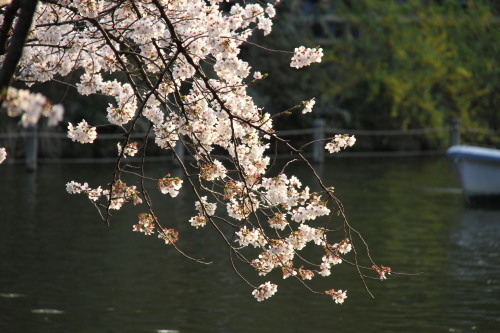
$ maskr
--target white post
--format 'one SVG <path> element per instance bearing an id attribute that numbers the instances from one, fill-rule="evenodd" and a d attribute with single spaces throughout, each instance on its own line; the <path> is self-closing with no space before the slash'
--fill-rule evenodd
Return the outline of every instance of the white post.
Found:
<path id="1" fill-rule="evenodd" d="M 37 129 L 37 125 L 29 125 L 27 129 L 26 144 L 25 160 L 26 164 L 26 170 L 29 172 L 34 172 L 37 168 L 38 143 Z"/>
<path id="2" fill-rule="evenodd" d="M 459 145 L 461 140 L 461 133 L 460 135 L 461 129 L 461 122 L 460 118 L 456 117 L 453 117 L 451 121 L 451 145 Z"/>

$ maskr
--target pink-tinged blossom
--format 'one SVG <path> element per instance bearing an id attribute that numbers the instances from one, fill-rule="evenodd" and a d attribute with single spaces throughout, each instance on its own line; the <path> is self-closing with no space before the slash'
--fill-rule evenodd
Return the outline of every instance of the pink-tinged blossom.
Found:
<path id="1" fill-rule="evenodd" d="M 262 284 L 256 289 L 252 292 L 252 294 L 259 302 L 264 300 L 274 295 L 277 291 L 277 285 L 272 283 L 268 281 L 267 283 Z"/>
<path id="2" fill-rule="evenodd" d="M 348 291 L 337 290 L 336 292 L 334 289 L 330 289 L 332 290 L 325 291 L 325 294 L 330 295 L 337 305 L 338 304 L 342 304 L 347 297 L 346 292 Z"/>
<path id="3" fill-rule="evenodd" d="M 216 179 L 224 179 L 226 176 L 227 170 L 219 160 L 213 160 L 213 163 L 209 163 L 203 164 L 201 168 L 200 169 L 200 177 L 205 180 L 210 181 L 212 181 Z"/>
<path id="4" fill-rule="evenodd" d="M 342 259 L 338 256 L 337 255 L 327 254 L 322 257 L 322 261 L 327 264 L 330 265 L 337 265 L 342 263 Z"/>
<path id="5" fill-rule="evenodd" d="M 280 259 L 281 262 L 294 260 L 293 259 L 295 255 L 295 250 L 293 245 L 289 239 L 285 240 L 279 239 L 270 240 L 270 247 L 267 249 L 267 253 Z"/>
<path id="6" fill-rule="evenodd" d="M 82 143 L 93 143 L 97 136 L 97 132 L 95 127 L 90 126 L 85 120 L 82 120 L 76 127 L 71 124 L 73 123 L 68 123 L 68 136 L 72 141 Z"/>
<path id="7" fill-rule="evenodd" d="M 338 251 L 342 254 L 346 254 L 351 251 L 352 247 L 349 241 L 350 240 L 346 238 L 346 239 L 339 243 L 338 246 Z"/>
<path id="8" fill-rule="evenodd" d="M 163 178 L 158 181 L 158 187 L 160 191 L 164 194 L 168 193 L 171 197 L 175 197 L 178 195 L 179 191 L 182 186 L 183 180 L 177 177 L 170 177 L 170 173 L 167 176 Z"/>
<path id="9" fill-rule="evenodd" d="M 282 230 L 288 225 L 288 223 L 286 219 L 286 215 L 282 213 L 275 213 L 275 214 L 272 218 L 268 219 L 269 225 L 273 228 L 277 229 Z"/>
<path id="10" fill-rule="evenodd" d="M 309 65 L 316 62 L 320 64 L 323 53 L 323 48 L 306 48 L 303 46 L 298 47 L 300 48 L 295 48 L 294 53 L 290 66 L 298 69 Z"/>
<path id="11" fill-rule="evenodd" d="M 165 242 L 165 244 L 172 244 L 178 241 L 178 232 L 173 229 L 171 229 L 163 228 L 163 230 L 159 232 L 158 237 L 159 238 L 163 239 Z"/>
<path id="12" fill-rule="evenodd" d="M 198 212 L 203 215 L 206 215 L 211 216 L 215 214 L 216 207 L 217 207 L 216 203 L 209 203 L 207 200 L 207 196 L 203 196 L 202 198 L 201 196 L 201 203 L 200 201 L 196 201 L 195 203 L 195 207 Z"/>
<path id="13" fill-rule="evenodd" d="M 226 206 L 228 214 L 233 218 L 237 220 L 242 220 L 249 216 L 252 212 L 258 210 L 259 206 L 259 202 L 253 193 L 248 193 L 250 194 L 244 196 L 238 195 L 239 199 L 233 198 L 230 199 Z"/>
<path id="14" fill-rule="evenodd" d="M 140 198 L 139 193 L 136 188 L 136 186 L 127 186 L 123 181 L 119 180 L 112 185 L 111 191 L 107 190 L 103 190 L 102 193 L 107 199 L 110 203 L 109 208 L 114 210 L 118 210 L 122 208 L 123 204 L 127 202 L 131 202 L 135 205 L 142 203 L 142 199 Z"/>
<path id="15" fill-rule="evenodd" d="M 271 272 L 274 268 L 279 266 L 280 264 L 280 258 L 277 256 L 273 255 L 268 252 L 262 252 L 256 259 L 252 260 L 251 265 L 257 270 L 259 275 L 264 276 Z"/>
<path id="16" fill-rule="evenodd" d="M 147 213 L 142 213 L 138 215 L 139 223 L 133 226 L 133 231 L 141 232 L 145 234 L 146 235 L 150 235 L 154 233 L 155 223 L 155 219 L 151 214 Z"/>
<path id="17" fill-rule="evenodd" d="M 305 270 L 302 266 L 300 269 L 299 267 L 298 273 L 301 279 L 304 280 L 311 280 L 314 276 L 314 272 L 310 270 L 306 269 Z"/>
<path id="18" fill-rule="evenodd" d="M 381 280 L 385 280 L 387 279 L 387 275 L 390 275 L 392 271 L 390 267 L 386 267 L 382 266 L 380 268 L 375 265 L 372 265 L 372 269 L 374 269 L 379 275 L 379 279 Z"/>
<path id="19" fill-rule="evenodd" d="M 283 279 L 285 279 L 291 276 L 296 276 L 297 274 L 297 270 L 293 268 L 293 261 L 288 261 L 284 263 L 282 267 Z"/>
<path id="20" fill-rule="evenodd" d="M 205 226 L 207 222 L 207 218 L 204 216 L 200 214 L 191 218 L 189 221 L 190 224 L 197 229 Z"/>
<path id="21" fill-rule="evenodd" d="M 138 143 L 136 142 L 131 142 L 126 145 L 124 150 L 123 153 L 123 157 L 125 158 L 128 156 L 134 156 L 137 154 L 138 150 Z M 118 156 L 119 155 L 122 153 L 122 147 L 121 143 L 117 143 Z"/>

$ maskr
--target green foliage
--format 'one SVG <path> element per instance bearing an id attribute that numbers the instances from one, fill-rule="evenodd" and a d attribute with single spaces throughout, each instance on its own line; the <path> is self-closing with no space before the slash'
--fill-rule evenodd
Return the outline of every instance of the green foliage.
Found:
<path id="1" fill-rule="evenodd" d="M 290 50 L 299 42 L 311 48 L 321 43 L 325 56 L 321 65 L 314 64 L 307 73 L 299 70 L 285 76 L 280 68 L 289 67 L 289 57 L 267 57 L 268 51 L 252 51 L 248 60 L 272 75 L 256 85 L 253 90 L 257 100 L 262 96 L 272 96 L 272 99 L 258 101 L 276 113 L 316 95 L 315 116 L 329 120 L 329 126 L 374 129 L 439 128 L 449 126 L 451 117 L 459 117 L 464 128 L 500 130 L 500 79 L 498 55 L 500 51 L 500 6 L 496 1 L 482 0 L 462 2 L 457 0 L 421 0 L 393 1 L 365 0 L 332 0 L 313 3 L 308 1 L 290 0 L 282 3 L 271 37 L 262 41 L 265 46 L 274 49 Z M 448 133 L 432 134 L 420 141 L 421 147 L 448 142 Z M 284 126 L 311 126 L 294 114 Z"/>
<path id="2" fill-rule="evenodd" d="M 500 49 L 498 41 L 500 37 L 499 21 L 488 1 L 469 1 L 466 9 L 457 0 L 432 1 L 410 0 L 405 2 L 395 1 L 360 0 L 356 1 L 337 1 L 336 14 L 345 19 L 347 34 L 332 44 L 325 60 L 334 64 L 334 69 L 322 78 L 324 93 L 337 97 L 341 106 L 353 112 L 359 126 L 366 128 L 415 128 L 448 126 L 450 117 L 459 117 L 465 127 L 500 129 L 500 115 L 498 111 L 500 82 L 498 56 Z"/>

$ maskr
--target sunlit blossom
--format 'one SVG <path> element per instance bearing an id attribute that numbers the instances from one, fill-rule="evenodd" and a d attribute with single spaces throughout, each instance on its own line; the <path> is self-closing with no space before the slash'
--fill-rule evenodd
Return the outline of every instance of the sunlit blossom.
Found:
<path id="1" fill-rule="evenodd" d="M 84 119 L 76 126 L 74 126 L 70 123 L 68 123 L 68 137 L 73 141 L 83 143 L 93 143 L 97 136 L 97 132 L 95 127 L 90 126 Z"/>
<path id="2" fill-rule="evenodd" d="M 264 300 L 274 295 L 277 291 L 277 285 L 272 283 L 268 281 L 267 283 L 262 284 L 256 289 L 252 292 L 252 294 L 259 302 Z"/>
<path id="3" fill-rule="evenodd" d="M 323 55 L 323 48 L 306 48 L 303 46 L 298 47 L 300 48 L 295 48 L 294 53 L 290 66 L 298 69 L 309 65 L 316 62 L 319 63 Z"/>
<path id="4" fill-rule="evenodd" d="M 5 148 L 1 147 L 0 148 L 0 164 L 4 162 L 6 160 L 7 156 L 7 152 Z"/>
<path id="5" fill-rule="evenodd" d="M 324 294 L 330 295 L 337 305 L 338 304 L 342 304 L 345 300 L 347 297 L 347 291 L 337 290 L 332 289 L 324 292 L 326 293 Z"/>

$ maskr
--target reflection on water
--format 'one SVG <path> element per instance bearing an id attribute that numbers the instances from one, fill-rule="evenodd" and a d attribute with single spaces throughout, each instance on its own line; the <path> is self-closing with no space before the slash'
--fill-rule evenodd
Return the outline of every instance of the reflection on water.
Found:
<path id="1" fill-rule="evenodd" d="M 131 232 L 138 211 L 134 208 L 115 214 L 110 228 L 101 224 L 93 207 L 84 198 L 66 195 L 64 185 L 68 180 L 87 181 L 92 185 L 106 183 L 111 165 L 42 165 L 37 174 L 30 178 L 21 167 L 5 166 L 0 167 L 0 332 L 256 332 L 447 332 L 500 332 L 500 211 L 470 210 L 463 205 L 458 179 L 445 158 L 413 158 L 409 159 L 340 159 L 330 161 L 321 171 L 328 184 L 334 185 L 338 196 L 343 200 L 349 219 L 363 234 L 370 244 L 370 251 L 375 260 L 400 272 L 424 272 L 418 276 L 395 275 L 388 281 L 367 281 L 376 299 L 371 299 L 353 270 L 346 266 L 332 272 L 331 282 L 336 289 L 347 289 L 349 298 L 342 306 L 335 305 L 330 298 L 310 294 L 294 281 L 284 280 L 274 297 L 262 303 L 255 302 L 248 287 L 230 270 L 224 246 L 214 231 L 192 229 L 187 221 L 193 212 L 189 192 L 180 192 L 181 200 L 160 199 L 155 206 L 161 219 L 181 232 L 179 244 L 195 257 L 214 261 L 213 265 L 202 265 L 185 259 L 157 239 Z M 147 166 L 159 177 L 171 171 L 165 164 Z M 297 166 L 293 173 L 303 174 L 304 170 Z M 322 278 L 317 282 L 320 289 L 324 282 Z"/>
<path id="2" fill-rule="evenodd" d="M 449 253 L 450 268 L 453 275 L 449 288 L 449 312 L 456 320 L 473 323 L 479 319 L 488 319 L 490 323 L 489 329 L 500 328 L 500 320 L 498 308 L 500 297 L 500 211 L 476 210 L 468 209 L 461 213 L 458 224 L 451 231 L 451 245 Z"/>
<path id="3" fill-rule="evenodd" d="M 63 314 L 64 312 L 60 310 L 54 309 L 35 309 L 31 310 L 32 313 L 43 314 L 51 314 L 51 315 L 55 314 L 55 315 L 59 314 Z"/>

